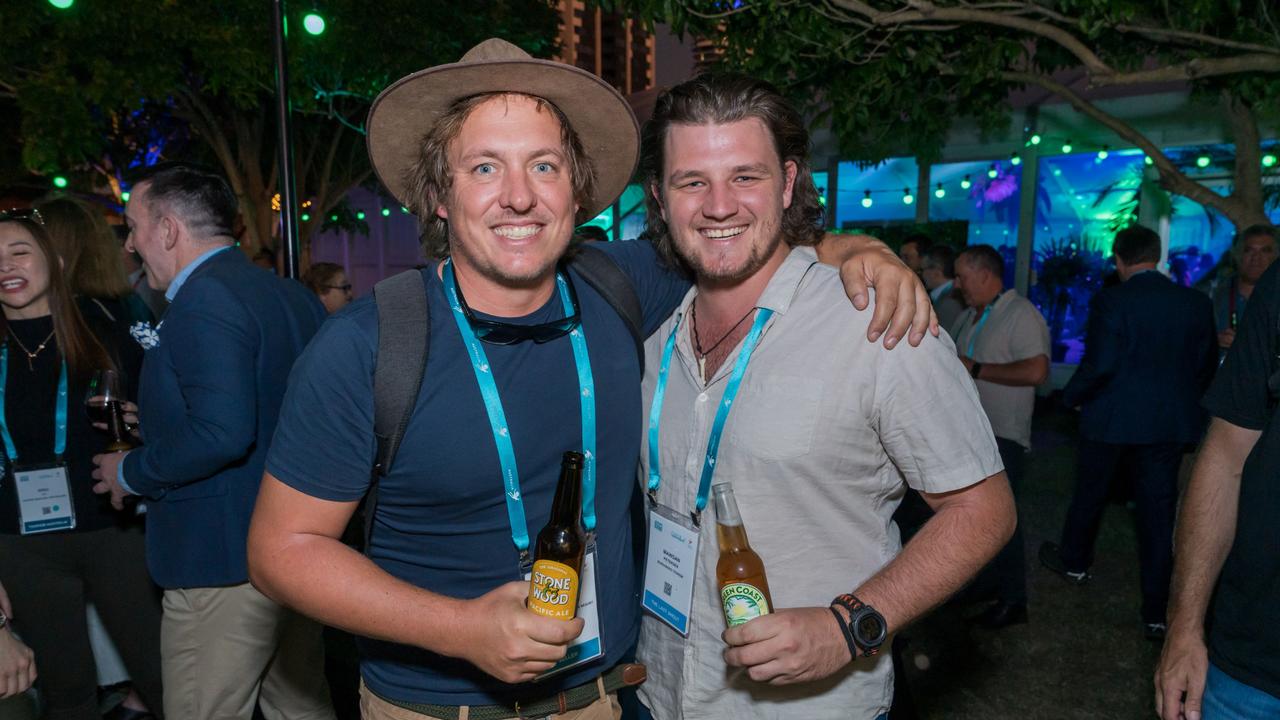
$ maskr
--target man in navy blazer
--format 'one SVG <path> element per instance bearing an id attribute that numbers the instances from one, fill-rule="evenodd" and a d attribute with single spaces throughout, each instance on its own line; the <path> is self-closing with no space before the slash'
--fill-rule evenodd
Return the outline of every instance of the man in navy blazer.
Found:
<path id="1" fill-rule="evenodd" d="M 250 718 L 259 699 L 269 717 L 333 720 L 324 674 L 320 627 L 261 595 L 248 582 L 246 559 L 247 530 L 290 369 L 324 318 L 322 307 L 305 287 L 253 266 L 236 247 L 231 228 L 237 213 L 236 197 L 221 176 L 184 163 L 157 165 L 135 182 L 125 216 L 131 230 L 126 247 L 141 254 L 152 286 L 165 290 L 170 305 L 149 341 L 137 397 L 144 445 L 132 451 L 98 456 L 97 492 L 110 492 L 117 506 L 126 494 L 142 496 L 147 504 L 147 563 L 156 582 L 165 590 L 162 653 L 166 717 L 187 719 Z"/>
<path id="2" fill-rule="evenodd" d="M 1061 547 L 1047 542 L 1040 549 L 1041 562 L 1078 585 L 1088 580 L 1096 536 L 1107 500 L 1109 482 L 1121 464 L 1131 472 L 1135 482 L 1143 616 L 1146 636 L 1154 640 L 1163 638 L 1172 562 L 1172 543 L 1179 468 L 1184 451 L 1199 441 L 1206 421 L 1199 402 L 1214 373 L 1217 356 L 1212 304 L 1205 295 L 1178 285 L 1155 269 L 1161 254 L 1160 236 L 1146 227 L 1132 226 L 1117 233 L 1113 248 L 1117 271 L 1123 283 L 1097 293 L 1091 305 L 1084 358 L 1063 392 L 1067 406 L 1082 408 L 1076 486 L 1064 526 Z"/>

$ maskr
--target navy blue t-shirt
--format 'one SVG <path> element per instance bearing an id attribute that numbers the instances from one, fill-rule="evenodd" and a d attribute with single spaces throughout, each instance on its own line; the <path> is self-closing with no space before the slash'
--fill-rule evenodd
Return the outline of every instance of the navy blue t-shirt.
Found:
<path id="1" fill-rule="evenodd" d="M 464 344 L 434 266 L 424 271 L 431 314 L 431 341 L 425 379 L 391 473 L 381 481 L 369 557 L 394 577 L 440 594 L 469 600 L 519 577 L 518 554 L 511 537 L 498 456 L 483 400 Z M 640 610 L 630 514 L 642 428 L 639 357 L 623 320 L 585 280 L 573 273 L 597 396 L 597 562 L 605 658 L 532 687 L 508 685 L 489 676 L 467 662 L 407 646 L 361 638 L 362 676 L 376 694 L 399 701 L 451 705 L 489 704 L 551 693 L 586 681 L 615 664 L 635 642 Z M 301 492 L 334 502 L 358 500 L 367 490 L 374 454 L 372 381 L 377 347 L 377 308 L 367 297 L 329 318 L 294 367 L 266 467 L 278 479 Z M 547 522 L 564 451 L 582 449 L 578 378 L 570 340 L 567 336 L 543 344 L 485 345 L 512 436 L 530 538 Z M 599 244 L 630 277 L 643 305 L 646 335 L 656 330 L 682 298 L 689 284 L 659 265 L 653 246 L 643 242 Z M 562 301 L 555 293 L 540 310 L 512 322 L 535 324 L 563 317 Z"/>

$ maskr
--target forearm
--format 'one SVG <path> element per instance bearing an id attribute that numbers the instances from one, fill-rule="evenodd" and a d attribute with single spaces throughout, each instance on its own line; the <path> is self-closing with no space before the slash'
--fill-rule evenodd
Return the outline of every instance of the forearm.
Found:
<path id="1" fill-rule="evenodd" d="M 890 632 L 898 631 L 944 601 L 957 591 L 990 561 L 1011 536 L 1016 522 L 1016 512 L 1005 474 L 1001 472 L 962 492 L 974 492 L 968 497 L 956 496 L 934 504 L 935 513 L 895 559 L 854 591 L 859 599 L 877 609 L 885 618 Z"/>
<path id="2" fill-rule="evenodd" d="M 169 489 L 206 479 L 249 454 L 254 440 L 252 430 L 256 425 L 256 419 L 250 416 L 230 423 L 214 423 L 188 418 L 186 426 L 152 444 L 147 444 L 129 453 L 124 465 L 125 479 L 131 489 L 145 496 L 157 496 Z"/>
<path id="3" fill-rule="evenodd" d="M 981 363 L 981 367 L 975 379 L 1002 385 L 1018 387 L 1041 385 L 1047 378 L 1048 372 L 1048 360 L 1042 356 L 1006 363 Z"/>
<path id="4" fill-rule="evenodd" d="M 1222 427 L 1222 421 L 1215 420 L 1194 466 L 1191 479 L 1185 492 L 1175 532 L 1175 558 L 1169 609 L 1170 624 L 1177 629 L 1199 633 L 1203 631 L 1205 616 L 1215 583 L 1230 549 L 1235 533 L 1243 459 L 1239 450 L 1233 451 L 1223 434 L 1231 432 Z"/>
<path id="5" fill-rule="evenodd" d="M 880 249 L 893 256 L 893 251 L 881 241 L 868 235 L 827 233 L 824 238 L 816 247 L 818 259 L 825 264 L 838 267 L 844 262 L 860 252 L 870 249 Z"/>
<path id="6" fill-rule="evenodd" d="M 255 527 L 249 537 L 249 571 L 253 585 L 269 597 L 323 623 L 361 636 L 421 647 L 443 655 L 459 657 L 458 639 L 461 635 L 461 601 L 422 589 L 391 576 L 366 557 L 336 539 L 319 535 L 296 534 L 285 538 Z"/>

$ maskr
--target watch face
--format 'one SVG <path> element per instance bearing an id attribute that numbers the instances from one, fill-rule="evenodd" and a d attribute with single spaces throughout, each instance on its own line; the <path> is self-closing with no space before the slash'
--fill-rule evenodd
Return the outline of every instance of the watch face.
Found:
<path id="1" fill-rule="evenodd" d="M 886 630 L 883 619 L 876 612 L 872 611 L 860 614 L 855 623 L 857 638 L 863 645 L 876 646 L 883 642 Z"/>

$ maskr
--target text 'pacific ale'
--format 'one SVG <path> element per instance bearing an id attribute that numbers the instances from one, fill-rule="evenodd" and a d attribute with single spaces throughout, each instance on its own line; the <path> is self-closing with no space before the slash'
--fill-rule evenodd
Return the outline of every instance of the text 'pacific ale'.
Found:
<path id="1" fill-rule="evenodd" d="M 529 610 L 548 617 L 567 620 L 575 617 L 580 584 L 580 573 L 587 539 L 581 524 L 581 492 L 584 457 L 580 452 L 565 452 L 549 521 L 537 536 L 528 603 Z"/>
<path id="2" fill-rule="evenodd" d="M 720 553 L 716 570 L 726 622 L 730 628 L 771 612 L 772 602 L 763 562 L 758 554 L 751 549 L 731 486 L 726 484 L 712 486 L 717 525 L 717 534 Z"/>

